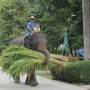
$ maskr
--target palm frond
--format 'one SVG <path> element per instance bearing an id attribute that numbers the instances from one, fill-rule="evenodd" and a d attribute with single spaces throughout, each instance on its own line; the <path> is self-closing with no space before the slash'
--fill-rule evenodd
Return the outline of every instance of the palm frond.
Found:
<path id="1" fill-rule="evenodd" d="M 42 64 L 44 61 L 39 59 L 33 59 L 29 60 L 21 60 L 17 61 L 11 65 L 7 71 L 11 76 L 13 76 L 17 77 L 21 74 L 24 74 L 30 72 L 28 73 L 32 73 L 34 68 L 39 69 L 37 68 L 41 68 Z"/>
<path id="2" fill-rule="evenodd" d="M 38 60 L 42 60 L 42 63 L 44 61 L 45 57 L 44 55 L 39 52 L 34 51 L 27 49 L 22 46 L 20 46 L 14 45 L 9 47 L 3 51 L 0 57 L 0 66 L 1 66 L 3 71 L 7 71 L 7 70 L 12 64 L 13 66 L 16 61 L 16 64 L 19 60 L 20 62 L 20 64 L 22 60 L 24 60 L 26 64 L 26 61 L 27 63 L 29 59 L 29 63 L 33 63 L 31 62 L 35 63 L 37 59 Z M 19 65 L 23 66 L 21 64 Z"/>

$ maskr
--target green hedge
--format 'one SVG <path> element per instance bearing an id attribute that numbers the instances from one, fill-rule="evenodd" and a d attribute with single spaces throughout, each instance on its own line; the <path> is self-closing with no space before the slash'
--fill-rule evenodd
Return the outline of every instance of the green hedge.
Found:
<path id="1" fill-rule="evenodd" d="M 90 61 L 77 61 L 73 62 L 65 62 L 63 66 L 64 67 L 58 66 L 53 66 L 51 70 L 51 72 L 53 76 L 53 78 L 57 80 L 61 80 L 66 81 L 72 83 L 90 83 Z"/>

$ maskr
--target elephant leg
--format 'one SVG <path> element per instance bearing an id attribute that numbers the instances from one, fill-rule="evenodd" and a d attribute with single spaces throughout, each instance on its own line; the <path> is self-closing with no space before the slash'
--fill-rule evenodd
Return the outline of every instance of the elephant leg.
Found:
<path id="1" fill-rule="evenodd" d="M 35 69 L 33 69 L 35 70 L 31 73 L 28 72 L 25 83 L 26 85 L 37 86 L 38 84 L 37 79 L 36 81 Z"/>
<path id="2" fill-rule="evenodd" d="M 20 76 L 16 77 L 13 76 L 14 82 L 16 83 L 20 83 Z"/>

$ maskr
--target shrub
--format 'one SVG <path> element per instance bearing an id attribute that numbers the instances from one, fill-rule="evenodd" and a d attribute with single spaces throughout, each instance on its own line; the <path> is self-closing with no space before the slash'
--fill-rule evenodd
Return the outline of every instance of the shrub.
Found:
<path id="1" fill-rule="evenodd" d="M 56 66 L 56 65 L 52 67 L 51 72 L 54 78 L 54 79 L 59 80 L 68 81 L 66 82 L 74 83 L 72 82 L 77 83 L 90 83 L 90 61 L 77 61 L 73 62 L 65 62 L 62 67 L 60 65 Z"/>

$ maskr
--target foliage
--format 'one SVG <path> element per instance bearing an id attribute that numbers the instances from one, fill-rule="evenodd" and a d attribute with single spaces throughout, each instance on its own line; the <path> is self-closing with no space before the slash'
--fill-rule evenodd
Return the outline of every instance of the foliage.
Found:
<path id="1" fill-rule="evenodd" d="M 25 26 L 28 19 L 28 14 L 29 16 L 28 12 L 31 10 L 29 10 L 30 6 L 29 8 L 30 5 L 28 4 L 28 0 L 7 0 L 9 1 L 5 0 L 0 0 L 0 46 L 2 50 L 2 46 L 8 46 L 12 40 L 16 38 L 18 35 L 19 37 L 24 30 L 25 32 Z M 2 51 L 1 49 L 0 51 Z"/>
<path id="2" fill-rule="evenodd" d="M 31 71 L 33 68 L 31 67 L 36 67 L 36 68 L 42 64 L 44 63 L 44 59 L 45 59 L 44 55 L 38 52 L 32 51 L 33 50 L 29 50 L 23 47 L 19 46 L 11 46 L 9 47 L 3 51 L 0 57 L 0 66 L 1 66 L 3 71 L 8 72 L 9 72 L 12 77 L 12 75 L 17 76 L 19 74 L 20 76 L 20 72 L 22 74 L 23 73 L 27 73 L 27 71 Z"/>
<path id="3" fill-rule="evenodd" d="M 40 10 L 36 14 L 39 18 L 43 29 L 48 35 L 49 45 L 48 43 L 49 47 L 49 49 L 52 53 L 54 51 L 53 48 L 57 48 L 61 43 L 62 45 L 64 38 L 63 40 L 64 36 L 65 29 L 66 27 L 68 28 L 69 44 L 71 49 L 75 49 L 78 48 L 83 47 L 83 36 L 82 38 L 83 33 L 81 32 L 83 32 L 82 25 L 82 7 L 81 0 L 48 0 L 50 1 L 44 0 L 45 1 L 38 0 L 34 0 L 33 4 L 37 3 L 38 1 L 40 5 L 41 3 L 41 6 L 39 6 Z M 77 40 L 78 39 L 80 40 Z M 79 42 L 80 41 L 82 42 Z"/>
<path id="4" fill-rule="evenodd" d="M 82 11 L 81 0 L 0 0 L 0 46 L 2 51 L 2 45 L 3 46 L 8 46 L 10 42 L 10 41 L 20 35 L 21 35 L 22 32 L 25 32 L 26 25 L 28 20 L 29 20 L 30 15 L 32 15 L 36 16 L 37 20 L 37 22 L 40 22 L 42 30 L 47 33 L 48 37 L 48 47 L 50 51 L 50 52 L 54 53 L 54 49 L 52 48 L 58 48 L 59 45 L 63 43 L 64 37 L 65 28 L 68 27 L 68 31 L 69 43 L 71 50 L 73 49 L 77 49 L 78 48 L 83 47 L 83 39 L 82 34 L 83 36 L 82 25 Z M 6 47 L 3 47 L 4 48 Z"/>
<path id="5" fill-rule="evenodd" d="M 59 80 L 68 81 L 66 82 L 75 83 L 87 83 L 85 84 L 90 83 L 90 61 L 76 61 L 74 62 L 69 62 L 63 63 L 65 64 L 61 67 L 62 66 L 53 66 L 53 68 L 51 70 L 52 74 L 54 78 L 54 79 Z"/>

